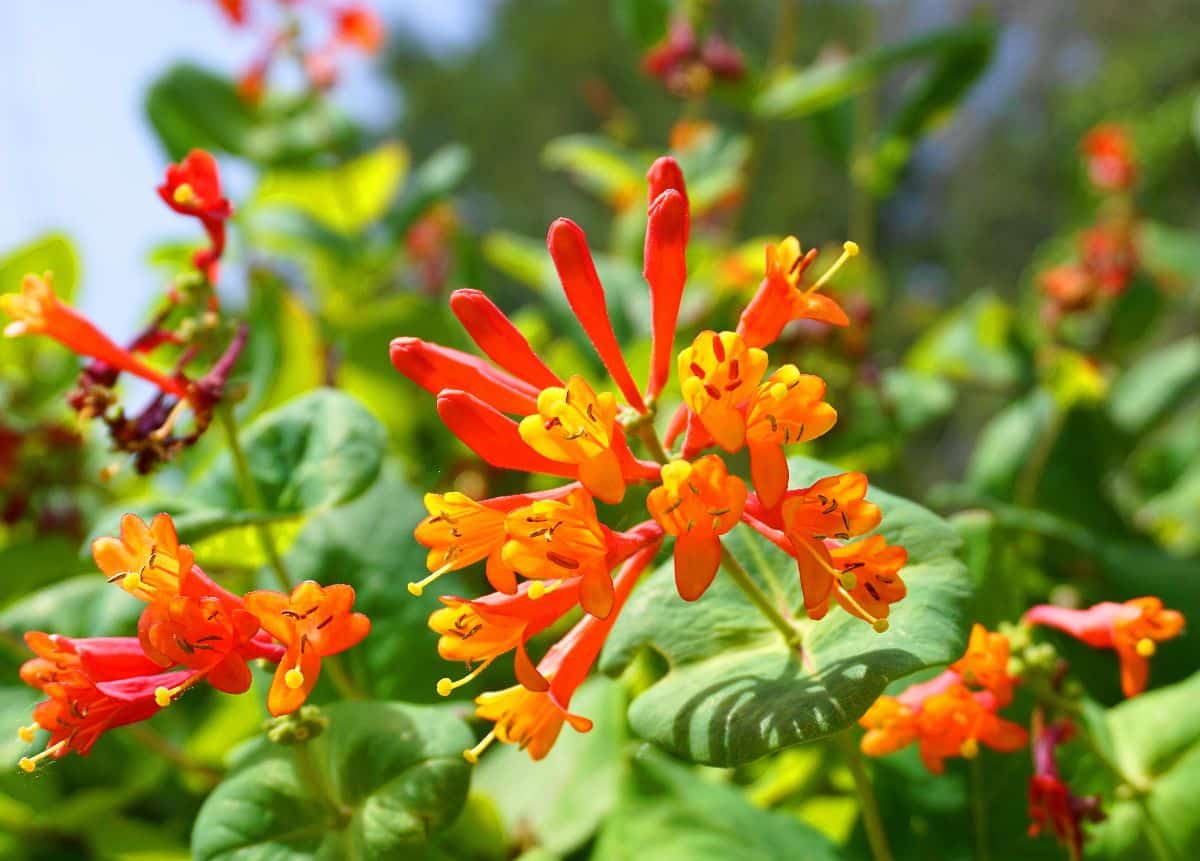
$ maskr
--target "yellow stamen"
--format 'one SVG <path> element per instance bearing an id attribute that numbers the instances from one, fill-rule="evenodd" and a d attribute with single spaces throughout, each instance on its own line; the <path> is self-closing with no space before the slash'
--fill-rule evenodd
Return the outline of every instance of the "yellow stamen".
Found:
<path id="1" fill-rule="evenodd" d="M 444 697 L 448 696 L 456 689 L 469 683 L 479 676 L 482 672 L 486 670 L 495 659 L 495 657 L 491 657 L 477 666 L 476 668 L 457 681 L 444 677 L 437 682 L 436 689 L 438 694 Z"/>
<path id="2" fill-rule="evenodd" d="M 131 592 L 139 590 L 143 585 L 143 581 L 140 572 L 128 572 L 122 579 L 122 586 Z"/>
<path id="3" fill-rule="evenodd" d="M 560 587 L 565 583 L 566 578 L 562 578 L 554 581 L 548 585 L 542 581 L 531 581 L 527 594 L 531 600 L 536 600 L 549 593 L 554 591 Z"/>
<path id="4" fill-rule="evenodd" d="M 860 249 L 856 242 L 846 241 L 843 245 L 843 253 L 835 262 L 806 292 L 811 293 L 815 292 L 825 285 L 840 269 L 848 260 L 856 256 L 860 253 Z"/>
<path id="5" fill-rule="evenodd" d="M 293 667 L 285 672 L 284 678 L 285 684 L 289 689 L 298 689 L 304 685 L 304 674 L 297 668 Z"/>
<path id="6" fill-rule="evenodd" d="M 27 773 L 31 773 L 35 771 L 39 762 L 56 754 L 66 746 L 68 740 L 63 740 L 31 757 L 22 757 L 18 762 L 20 769 Z"/>
<path id="7" fill-rule="evenodd" d="M 182 206 L 187 206 L 193 203 L 196 199 L 196 195 L 194 189 L 187 183 L 183 183 L 176 188 L 173 194 L 173 198 L 176 203 Z"/>
<path id="8" fill-rule="evenodd" d="M 448 572 L 453 569 L 453 564 L 449 563 L 439 568 L 420 581 L 410 582 L 407 587 L 410 594 L 416 597 L 420 597 L 427 586 Z"/>
<path id="9" fill-rule="evenodd" d="M 18 729 L 18 736 L 20 740 L 28 744 L 34 742 L 35 734 L 40 727 L 36 722 L 27 726 L 23 726 Z"/>
<path id="10" fill-rule="evenodd" d="M 843 589 L 849 591 L 854 589 L 857 584 L 857 578 L 851 571 L 846 571 L 839 574 L 838 579 L 839 583 Z"/>
<path id="11" fill-rule="evenodd" d="M 837 587 L 842 598 L 861 614 L 864 619 L 869 622 L 877 633 L 885 633 L 889 628 L 889 624 L 886 618 L 877 618 L 868 612 L 842 587 L 840 582 Z M 839 580 L 841 574 L 846 572 L 838 572 Z"/>
<path id="12" fill-rule="evenodd" d="M 1138 655 L 1145 658 L 1153 656 L 1156 651 L 1156 644 L 1151 638 L 1143 638 L 1137 641 L 1135 648 Z"/>
<path id="13" fill-rule="evenodd" d="M 161 686 L 155 689 L 154 693 L 155 701 L 160 708 L 165 708 L 171 705 L 181 694 L 185 692 L 204 678 L 205 673 L 198 673 L 180 684 L 172 688 Z"/>
<path id="14" fill-rule="evenodd" d="M 463 752 L 463 756 L 469 763 L 474 764 L 478 762 L 479 757 L 490 745 L 495 739 L 497 735 L 494 728 L 474 747 Z"/>
<path id="15" fill-rule="evenodd" d="M 978 740 L 969 737 L 962 745 L 960 751 L 961 755 L 967 759 L 973 759 L 978 756 L 979 750 Z"/>

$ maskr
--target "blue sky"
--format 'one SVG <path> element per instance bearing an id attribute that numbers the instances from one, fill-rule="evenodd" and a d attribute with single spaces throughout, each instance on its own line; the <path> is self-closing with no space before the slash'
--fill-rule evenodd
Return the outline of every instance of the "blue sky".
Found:
<path id="1" fill-rule="evenodd" d="M 7 2 L 0 4 L 0 192 L 0 254 L 51 229 L 64 229 L 80 248 L 83 271 L 82 307 L 117 337 L 133 328 L 147 301 L 161 286 L 144 262 L 147 249 L 162 239 L 190 237 L 191 226 L 172 215 L 154 194 L 166 163 L 143 118 L 142 97 L 149 82 L 170 64 L 185 59 L 233 72 L 255 51 L 256 38 L 230 27 L 209 0 L 121 0 L 117 3 L 41 0 L 35 3 Z M 488 0 L 376 0 L 373 4 L 389 23 L 404 26 L 435 47 L 449 51 L 474 39 L 486 24 Z M 369 120 L 385 105 L 392 104 L 366 61 L 348 69 L 338 95 L 349 110 Z"/>

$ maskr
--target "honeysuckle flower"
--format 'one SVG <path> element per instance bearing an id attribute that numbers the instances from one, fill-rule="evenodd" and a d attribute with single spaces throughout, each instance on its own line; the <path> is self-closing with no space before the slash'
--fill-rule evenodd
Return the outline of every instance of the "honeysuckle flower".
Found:
<path id="1" fill-rule="evenodd" d="M 1137 180 L 1137 168 L 1132 141 L 1124 128 L 1115 124 L 1102 124 L 1093 128 L 1085 137 L 1081 145 L 1089 180 L 1101 192 L 1118 192 L 1130 189 Z"/>
<path id="2" fill-rule="evenodd" d="M 650 492 L 645 505 L 665 533 L 675 537 L 674 559 L 677 590 L 684 600 L 693 601 L 699 598 L 712 582 L 720 565 L 722 550 L 720 536 L 728 532 L 741 518 L 748 492 L 745 483 L 736 476 L 729 475 L 722 459 L 717 455 L 709 455 L 691 463 L 679 460 L 664 465 L 661 470 L 662 484 Z"/>
<path id="3" fill-rule="evenodd" d="M 978 686 L 992 692 L 1001 708 L 1011 702 L 1014 679 L 1009 675 L 1010 645 L 1007 635 L 997 632 L 990 632 L 982 625 L 977 623 L 973 625 L 967 650 L 963 657 L 951 665 L 950 669 L 960 675 L 966 684 Z"/>
<path id="4" fill-rule="evenodd" d="M 1098 795 L 1080 797 L 1075 795 L 1059 773 L 1056 755 L 1056 748 L 1070 739 L 1074 733 L 1074 726 L 1069 720 L 1061 720 L 1047 725 L 1040 709 L 1035 712 L 1032 750 L 1034 769 L 1028 792 L 1030 824 L 1029 835 L 1036 837 L 1048 828 L 1052 829 L 1059 842 L 1072 850 L 1071 858 L 1081 858 L 1085 838 L 1084 823 L 1101 821 L 1106 817 L 1100 807 L 1101 800 Z"/>
<path id="5" fill-rule="evenodd" d="M 777 245 L 769 245 L 766 249 L 766 274 L 757 291 L 742 313 L 736 330 L 750 347 L 764 347 L 774 342 L 788 323 L 797 320 L 813 320 L 839 326 L 847 326 L 850 320 L 837 302 L 819 291 L 847 261 L 860 253 L 857 244 L 847 241 L 839 258 L 814 284 L 802 290 L 799 285 L 801 276 L 817 257 L 816 248 L 803 254 L 799 241 L 790 235 Z"/>
<path id="6" fill-rule="evenodd" d="M 464 752 L 464 758 L 473 763 L 494 740 L 514 744 L 527 751 L 533 760 L 539 760 L 547 754 L 560 734 L 563 724 L 568 723 L 578 732 L 588 732 L 593 721 L 568 711 L 573 694 L 588 674 L 635 583 L 658 551 L 658 541 L 653 541 L 639 548 L 628 560 L 615 578 L 612 611 L 604 620 L 588 614 L 550 649 L 537 666 L 537 673 L 549 683 L 545 690 L 535 690 L 519 685 L 501 691 L 485 693 L 476 698 L 477 716 L 495 723 L 494 728 L 473 748 Z"/>
<path id="7" fill-rule="evenodd" d="M 170 208 L 183 215 L 196 217 L 201 223 L 210 241 L 210 247 L 199 251 L 193 257 L 194 264 L 210 283 L 217 281 L 217 268 L 225 248 L 225 223 L 233 214 L 232 204 L 223 196 L 216 162 L 211 154 L 203 150 L 192 150 L 180 163 L 168 165 L 164 183 L 158 187 L 159 195 Z"/>
<path id="8" fill-rule="evenodd" d="M 1102 294 L 1110 297 L 1119 295 L 1128 287 L 1138 261 L 1136 243 L 1129 223 L 1119 218 L 1092 226 L 1079 236 L 1079 255 L 1083 267 L 1095 280 Z"/>
<path id="9" fill-rule="evenodd" d="M 444 696 L 474 679 L 497 658 L 514 651 L 514 669 L 517 680 L 527 689 L 537 691 L 548 689 L 548 682 L 538 672 L 526 650 L 527 641 L 561 618 L 579 602 L 580 577 L 566 579 L 554 589 L 547 589 L 539 580 L 522 583 L 514 594 L 495 592 L 473 601 L 447 595 L 440 599 L 445 606 L 433 612 L 429 618 L 429 627 L 439 634 L 438 653 L 443 659 L 478 665 L 463 678 L 458 680 L 442 678 L 436 690 Z"/>
<path id="10" fill-rule="evenodd" d="M 271 591 L 249 592 L 245 598 L 246 609 L 256 617 L 263 628 L 287 648 L 277 668 L 268 696 L 268 710 L 275 716 L 291 713 L 301 706 L 317 682 L 321 668 L 321 658 L 337 654 L 356 645 L 370 632 L 370 621 L 366 615 L 352 611 L 355 594 L 352 586 L 341 584 L 323 587 L 313 581 L 305 581 L 295 587 L 290 596 Z"/>
<path id="11" fill-rule="evenodd" d="M 1025 620 L 1031 623 L 1053 627 L 1063 631 L 1095 648 L 1109 648 L 1116 652 L 1119 659 L 1122 689 L 1126 697 L 1133 697 L 1145 690 L 1149 675 L 1149 659 L 1156 651 L 1157 643 L 1172 639 L 1183 631 L 1185 620 L 1180 612 L 1164 608 L 1161 599 L 1150 596 L 1130 600 L 1123 603 L 1104 602 L 1083 610 L 1039 604 L 1026 613 Z"/>
<path id="12" fill-rule="evenodd" d="M 161 667 L 145 655 L 137 638 L 124 637 L 73 638 L 31 630 L 24 635 L 25 643 L 36 657 L 26 661 L 20 669 L 20 678 L 26 685 L 42 691 L 51 685 L 74 687 L 86 686 L 90 682 L 107 681 L 160 673 Z"/>
<path id="13" fill-rule="evenodd" d="M 537 398 L 537 413 L 526 417 L 519 423 L 519 432 L 523 440 L 539 453 L 553 460 L 577 465 L 579 481 L 590 492 L 603 501 L 614 504 L 621 501 L 625 492 L 625 483 L 619 458 L 613 447 L 616 437 L 617 404 L 613 395 L 607 392 L 597 395 L 581 376 L 571 376 L 564 386 L 544 388 Z"/>
<path id="14" fill-rule="evenodd" d="M 820 479 L 809 487 L 788 492 L 783 499 L 780 510 L 783 527 L 789 538 L 795 540 L 822 541 L 828 538 L 845 540 L 865 534 L 878 526 L 882 518 L 880 508 L 865 499 L 868 488 L 868 479 L 864 473 L 850 472 Z"/>
<path id="15" fill-rule="evenodd" d="M 679 309 L 687 275 L 686 252 L 690 228 L 688 202 L 682 176 L 674 159 L 659 159 L 648 173 L 651 197 L 645 238 L 643 275 L 650 287 L 651 303 L 651 368 L 646 393 L 648 398 L 655 399 L 669 379 Z M 666 186 L 655 194 L 658 185 Z"/>
<path id="16" fill-rule="evenodd" d="M 680 352 L 677 360 L 681 391 L 687 408 L 696 416 L 713 439 L 725 450 L 732 452 L 742 448 L 746 438 L 746 417 L 740 408 L 751 397 L 762 378 L 768 363 L 767 355 L 763 350 L 747 346 L 740 336 L 732 332 L 703 331 L 697 336 L 691 346 Z"/>
<path id="17" fill-rule="evenodd" d="M 239 26 L 245 23 L 247 19 L 246 0 L 216 0 L 218 6 L 223 13 L 232 24 Z"/>
<path id="18" fill-rule="evenodd" d="M 626 534 L 615 533 L 599 522 L 593 500 L 587 491 L 577 487 L 561 499 L 541 499 L 510 512 L 505 519 L 506 541 L 500 554 L 507 568 L 527 579 L 550 581 L 551 585 L 572 578 L 579 578 L 579 604 L 587 613 L 604 619 L 612 612 L 614 596 L 610 570 L 640 547 L 662 533 L 652 523 L 643 524 Z"/>
<path id="19" fill-rule="evenodd" d="M 919 750 L 922 761 L 932 773 L 941 774 L 944 770 L 944 759 L 955 756 L 971 759 L 978 755 L 979 745 L 983 744 L 999 752 L 1012 752 L 1026 746 L 1029 734 L 1023 727 L 1000 717 L 995 713 L 998 705 L 994 696 L 988 691 L 971 692 L 962 684 L 952 686 L 943 692 L 931 696 L 922 703 L 916 718 L 919 736 Z"/>
<path id="20" fill-rule="evenodd" d="M 41 334 L 50 337 L 77 354 L 99 360 L 115 370 L 128 373 L 146 380 L 163 392 L 185 399 L 188 395 L 186 381 L 165 375 L 147 365 L 129 351 L 119 346 L 83 315 L 61 302 L 54 291 L 51 272 L 40 276 L 29 274 L 24 276 L 21 293 L 0 294 L 0 307 L 13 320 L 3 329 L 7 338 L 31 334 Z"/>
<path id="21" fill-rule="evenodd" d="M 537 388 L 509 374 L 474 356 L 416 338 L 404 337 L 391 341 L 389 352 L 393 366 L 411 380 L 435 396 L 447 389 L 467 391 L 499 412 L 526 414 L 536 411 L 539 392 Z"/>
<path id="22" fill-rule="evenodd" d="M 369 7 L 362 3 L 353 3 L 334 10 L 334 39 L 339 43 L 357 48 L 368 54 L 375 54 L 381 49 L 385 41 L 386 33 L 382 23 L 378 17 Z"/>
<path id="23" fill-rule="evenodd" d="M 840 587 L 835 593 L 835 598 L 847 612 L 875 625 L 889 616 L 891 605 L 903 599 L 908 591 L 898 572 L 907 562 L 907 551 L 903 547 L 887 544 L 883 536 L 873 535 L 861 540 L 843 545 L 827 545 L 826 549 L 835 569 L 839 572 L 837 580 Z"/>
<path id="24" fill-rule="evenodd" d="M 91 547 L 94 560 L 104 574 L 128 593 L 147 602 L 180 594 L 180 580 L 184 574 L 192 569 L 194 562 L 194 553 L 188 545 L 180 544 L 172 517 L 164 513 L 157 514 L 148 525 L 136 514 L 128 513 L 121 518 L 119 537 L 104 536 L 94 539 Z"/>
<path id="25" fill-rule="evenodd" d="M 751 474 L 757 496 L 766 507 L 772 508 L 781 500 L 787 488 L 789 473 L 784 446 L 809 441 L 823 435 L 837 422 L 837 412 L 823 400 L 827 385 L 820 377 L 800 373 L 796 366 L 788 364 L 778 369 L 756 389 L 750 400 L 746 416 L 746 439 L 751 461 Z"/>

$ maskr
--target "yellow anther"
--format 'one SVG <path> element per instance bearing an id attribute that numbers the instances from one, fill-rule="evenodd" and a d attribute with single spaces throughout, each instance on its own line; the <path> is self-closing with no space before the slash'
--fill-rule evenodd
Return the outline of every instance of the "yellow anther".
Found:
<path id="1" fill-rule="evenodd" d="M 883 633 L 889 630 L 890 625 L 887 619 L 881 618 L 873 620 L 872 625 L 873 629 L 878 633 Z"/>
<path id="2" fill-rule="evenodd" d="M 465 676 L 457 680 L 452 680 L 448 678 L 443 678 L 438 681 L 436 687 L 437 693 L 443 697 L 448 696 L 456 689 L 469 683 L 479 676 L 482 672 L 486 670 L 495 659 L 495 656 L 482 662 Z"/>
<path id="3" fill-rule="evenodd" d="M 1143 638 L 1137 641 L 1135 648 L 1138 655 L 1145 658 L 1153 656 L 1156 651 L 1156 644 L 1151 638 Z"/>
<path id="4" fill-rule="evenodd" d="M 842 588 L 848 591 L 853 590 L 857 585 L 857 578 L 851 571 L 843 571 L 837 577 Z"/>
<path id="5" fill-rule="evenodd" d="M 155 703 L 161 708 L 165 708 L 171 705 L 173 699 L 172 690 L 164 686 L 158 686 L 154 692 Z"/>
<path id="6" fill-rule="evenodd" d="M 852 257 L 857 256 L 860 252 L 860 246 L 855 242 L 848 240 L 843 243 L 844 253 Z"/>
<path id="7" fill-rule="evenodd" d="M 31 773 L 35 771 L 36 767 L 36 762 L 32 759 L 28 757 L 21 757 L 18 763 L 20 769 L 27 773 Z"/>
<path id="8" fill-rule="evenodd" d="M 297 668 L 293 667 L 285 672 L 284 677 L 285 685 L 290 689 L 294 690 L 303 686 L 305 681 L 303 673 Z"/>
<path id="9" fill-rule="evenodd" d="M 973 759 L 978 755 L 979 751 L 978 741 L 973 738 L 968 738 L 962 745 L 960 749 L 961 755 L 967 759 Z"/>
<path id="10" fill-rule="evenodd" d="M 35 771 L 39 762 L 47 758 L 54 756 L 64 748 L 67 744 L 67 740 L 62 740 L 31 757 L 23 757 L 19 759 L 18 765 L 21 770 L 27 773 L 31 773 Z"/>
<path id="11" fill-rule="evenodd" d="M 410 594 L 416 597 L 420 597 L 427 586 L 445 574 L 452 570 L 452 564 L 446 564 L 434 571 L 422 580 L 408 583 L 407 587 Z"/>
<path id="12" fill-rule="evenodd" d="M 176 188 L 173 194 L 173 198 L 176 203 L 182 206 L 187 206 L 193 203 L 196 199 L 196 195 L 194 190 L 189 183 L 183 183 Z"/>
<path id="13" fill-rule="evenodd" d="M 23 726 L 18 729 L 18 736 L 20 740 L 28 744 L 34 741 L 36 731 L 40 728 L 36 722 L 27 726 Z"/>
<path id="14" fill-rule="evenodd" d="M 474 747 L 463 752 L 463 756 L 469 763 L 473 764 L 477 763 L 480 756 L 490 745 L 495 740 L 496 734 L 494 728 Z"/>
<path id="15" fill-rule="evenodd" d="M 133 592 L 138 590 L 143 586 L 143 581 L 139 572 L 128 572 L 121 581 L 121 585 L 128 591 Z"/>
<path id="16" fill-rule="evenodd" d="M 540 580 L 531 582 L 527 592 L 528 597 L 532 600 L 536 600 L 540 598 L 548 591 L 546 586 Z"/>
<path id="17" fill-rule="evenodd" d="M 817 291 L 827 283 L 840 269 L 848 260 L 856 256 L 861 252 L 858 244 L 851 241 L 848 241 L 843 244 L 843 252 L 835 262 L 830 267 L 812 286 L 808 288 L 807 292 L 811 293 Z"/>

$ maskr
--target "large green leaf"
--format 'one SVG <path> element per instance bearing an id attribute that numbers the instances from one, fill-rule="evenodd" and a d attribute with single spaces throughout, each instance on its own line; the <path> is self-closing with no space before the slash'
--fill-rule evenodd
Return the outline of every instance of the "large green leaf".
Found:
<path id="1" fill-rule="evenodd" d="M 925 331 L 906 356 L 905 365 L 913 371 L 944 376 L 955 381 L 999 387 L 1011 385 L 1021 377 L 1023 370 L 1021 358 L 1013 346 L 1014 315 L 1012 309 L 996 296 L 986 293 L 977 293 L 961 306 L 945 313 L 936 324 Z"/>
<path id="2" fill-rule="evenodd" d="M 276 513 L 310 512 L 346 503 L 368 488 L 379 472 L 387 437 L 381 424 L 362 404 L 345 394 L 331 389 L 318 389 L 260 417 L 243 429 L 241 440 L 248 466 L 261 496 L 261 507 L 253 506 L 241 495 L 232 458 L 226 451 L 197 484 L 192 497 L 206 506 L 231 511 L 259 509 Z"/>
<path id="3" fill-rule="evenodd" d="M 706 780 L 648 747 L 634 761 L 636 784 L 615 813 L 607 820 L 592 857 L 593 861 L 630 861 L 647 857 L 708 861 L 774 861 L 785 858 L 807 861 L 835 861 L 843 856 L 826 837 L 793 816 L 753 807 L 736 787 Z"/>
<path id="4" fill-rule="evenodd" d="M 689 605 L 677 596 L 670 562 L 657 570 L 634 595 L 615 626 L 602 659 L 602 669 L 611 673 L 624 669 L 643 648 L 659 653 L 670 667 L 666 675 L 633 702 L 629 718 L 636 733 L 694 762 L 735 766 L 788 746 L 826 736 L 851 726 L 891 681 L 930 666 L 948 663 L 961 655 L 966 642 L 971 584 L 963 564 L 954 557 L 961 541 L 951 526 L 919 505 L 877 490 L 870 495 L 885 513 L 881 532 L 889 542 L 907 547 L 910 562 L 902 572 L 909 595 L 893 609 L 890 631 L 879 635 L 867 624 L 836 609 L 821 622 L 799 622 L 805 640 L 800 653 L 786 647 L 779 633 L 760 616 L 729 578 L 720 575 L 700 601 Z M 790 607 L 801 606 L 795 561 L 742 526 L 724 539 L 747 568 L 775 587 Z M 816 461 L 792 460 L 793 482 L 801 486 L 837 470 Z"/>
<path id="5" fill-rule="evenodd" d="M 572 710 L 593 720 L 594 728 L 584 735 L 566 729 L 545 759 L 534 763 L 524 751 L 508 744 L 492 751 L 482 759 L 474 777 L 474 788 L 492 797 L 511 833 L 533 836 L 540 847 L 564 855 L 584 844 L 613 813 L 627 768 L 625 749 L 627 742 L 625 715 L 626 697 L 621 685 L 600 676 L 587 681 L 571 701 Z"/>
<path id="6" fill-rule="evenodd" d="M 1122 373 L 1114 383 L 1108 405 L 1110 414 L 1115 424 L 1123 430 L 1136 433 L 1165 417 L 1190 395 L 1200 390 L 1200 337 L 1193 336 L 1176 341 L 1144 356 Z"/>
<path id="7" fill-rule="evenodd" d="M 144 606 L 123 591 L 108 584 L 102 574 L 96 573 L 71 578 L 42 589 L 7 607 L 0 615 L 0 629 L 17 639 L 28 630 L 52 632 L 74 637 L 105 636 L 130 633 L 134 630 L 136 619 Z"/>
<path id="8" fill-rule="evenodd" d="M 1200 858 L 1200 809 L 1195 802 L 1200 793 L 1200 711 L 1195 706 L 1200 693 L 1200 672 L 1180 683 L 1127 700 L 1106 713 L 1097 734 L 1109 745 L 1111 758 L 1134 786 L 1113 793 L 1112 776 L 1108 775 L 1106 796 L 1108 820 L 1094 827 L 1091 848 L 1097 856 L 1114 859 L 1153 858 Z"/>
<path id="9" fill-rule="evenodd" d="M 443 709 L 374 702 L 341 702 L 324 710 L 330 725 L 306 750 L 314 765 L 313 783 L 296 762 L 297 750 L 269 747 L 266 743 L 210 795 L 197 817 L 193 832 L 193 857 L 198 861 L 271 859 L 275 861 L 310 859 L 384 859 L 420 856 L 430 840 L 454 822 L 466 799 L 470 770 L 461 753 L 473 740 L 466 726 Z"/>

